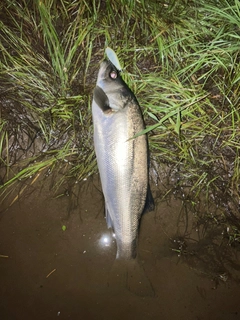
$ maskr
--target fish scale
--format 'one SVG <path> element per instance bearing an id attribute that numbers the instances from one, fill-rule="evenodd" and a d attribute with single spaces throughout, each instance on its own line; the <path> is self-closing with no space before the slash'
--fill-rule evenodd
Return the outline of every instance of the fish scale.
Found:
<path id="1" fill-rule="evenodd" d="M 138 133 L 144 129 L 144 123 L 139 105 L 134 95 L 121 77 L 119 72 L 110 61 L 106 60 L 101 63 L 93 99 L 92 109 L 94 128 L 94 144 L 105 202 L 107 224 L 114 230 L 117 246 L 117 258 L 122 259 L 131 259 L 136 257 L 138 230 L 139 220 L 144 209 L 147 197 L 148 181 L 147 137 L 143 135 L 133 138 Z"/>

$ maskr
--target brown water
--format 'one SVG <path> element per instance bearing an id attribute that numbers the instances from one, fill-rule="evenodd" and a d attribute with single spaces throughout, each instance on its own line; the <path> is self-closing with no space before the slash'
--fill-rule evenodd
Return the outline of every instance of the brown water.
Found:
<path id="1" fill-rule="evenodd" d="M 238 255 L 233 259 L 232 249 L 222 257 L 220 251 L 227 251 L 207 237 L 194 242 L 189 255 L 178 257 L 176 250 L 184 245 L 184 240 L 180 239 L 181 229 L 190 229 L 193 223 L 190 218 L 186 220 L 179 215 L 181 203 L 173 198 L 171 202 L 157 201 L 156 210 L 143 216 L 139 235 L 139 262 L 152 286 L 152 295 L 137 295 L 127 289 L 124 278 L 112 283 L 109 279 L 115 258 L 116 250 L 114 240 L 107 229 L 104 216 L 104 204 L 98 181 L 92 179 L 77 185 L 71 192 L 66 188 L 58 191 L 59 197 L 54 198 L 49 190 L 48 180 L 40 182 L 40 179 L 27 188 L 16 198 L 9 199 L 2 205 L 0 227 L 0 296 L 0 320 L 45 319 L 95 319 L 100 320 L 117 319 L 150 319 L 179 320 L 183 319 L 210 320 L 231 320 L 240 319 L 240 298 Z M 6 209 L 13 199 L 14 203 Z M 66 230 L 62 231 L 62 226 L 66 226 Z M 196 237 L 193 231 L 192 238 Z"/>

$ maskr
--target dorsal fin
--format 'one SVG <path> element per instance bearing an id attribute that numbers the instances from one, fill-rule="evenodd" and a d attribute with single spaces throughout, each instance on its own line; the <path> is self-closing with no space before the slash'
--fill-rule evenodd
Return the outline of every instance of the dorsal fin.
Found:
<path id="1" fill-rule="evenodd" d="M 111 109 L 109 104 L 109 100 L 107 96 L 104 91 L 103 91 L 101 87 L 97 86 L 96 86 L 93 93 L 93 98 L 96 103 L 99 107 L 104 113 L 108 113 L 113 110 Z"/>
<path id="2" fill-rule="evenodd" d="M 151 191 L 149 183 L 148 186 L 146 199 L 145 206 L 143 212 L 143 214 L 149 212 L 153 211 L 155 207 L 154 201 Z"/>

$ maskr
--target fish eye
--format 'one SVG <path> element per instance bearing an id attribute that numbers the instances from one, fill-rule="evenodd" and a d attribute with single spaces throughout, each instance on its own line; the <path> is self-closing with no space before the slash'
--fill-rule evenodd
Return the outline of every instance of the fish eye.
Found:
<path id="1" fill-rule="evenodd" d="M 111 79 L 116 79 L 118 77 L 118 73 L 114 70 L 112 70 L 109 74 L 109 75 Z"/>

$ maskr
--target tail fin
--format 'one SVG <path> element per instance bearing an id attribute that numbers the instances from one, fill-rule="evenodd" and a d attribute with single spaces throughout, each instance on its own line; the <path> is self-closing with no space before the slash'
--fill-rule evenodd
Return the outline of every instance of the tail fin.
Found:
<path id="1" fill-rule="evenodd" d="M 137 259 L 125 260 L 120 260 L 116 259 L 113 265 L 109 275 L 109 279 L 108 283 L 110 288 L 114 290 L 119 288 L 124 287 L 132 293 L 138 296 L 147 297 L 154 297 L 155 295 L 154 289 L 143 268 L 139 263 Z"/>

